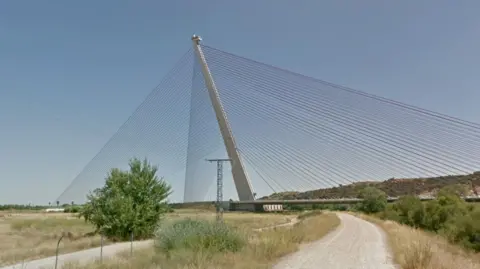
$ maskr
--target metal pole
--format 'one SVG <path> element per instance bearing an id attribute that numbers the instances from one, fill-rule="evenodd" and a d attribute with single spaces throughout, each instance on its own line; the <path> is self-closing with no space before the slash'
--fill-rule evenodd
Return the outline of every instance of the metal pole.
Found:
<path id="1" fill-rule="evenodd" d="M 102 233 L 101 235 L 101 239 L 100 254 L 100 263 L 104 262 L 103 261 L 103 253 L 104 237 Z"/>
<path id="2" fill-rule="evenodd" d="M 217 161 L 217 221 L 219 221 L 222 219 L 223 215 L 221 211 L 222 204 L 221 206 L 221 204 L 223 200 L 223 161 Z"/>
<path id="3" fill-rule="evenodd" d="M 57 269 L 58 262 L 59 250 L 59 245 L 65 234 L 62 234 L 57 243 L 56 254 L 55 265 L 55 269 Z"/>
<path id="4" fill-rule="evenodd" d="M 131 236 L 131 245 L 130 252 L 131 256 L 130 254 L 131 258 L 133 255 L 133 246 L 134 234 L 132 229 Z"/>
<path id="5" fill-rule="evenodd" d="M 233 178 L 238 195 L 240 201 L 249 201 L 254 200 L 253 190 L 236 147 L 235 141 L 219 96 L 219 94 L 208 66 L 200 44 L 201 37 L 194 35 L 192 37 L 193 46 L 199 61 L 202 67 L 202 71 L 205 82 L 216 116 L 229 159 L 231 159 L 232 173 Z"/>

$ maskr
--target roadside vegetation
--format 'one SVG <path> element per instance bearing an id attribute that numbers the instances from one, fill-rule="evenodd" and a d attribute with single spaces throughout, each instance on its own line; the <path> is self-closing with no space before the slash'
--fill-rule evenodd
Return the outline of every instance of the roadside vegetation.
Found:
<path id="1" fill-rule="evenodd" d="M 374 184 L 360 189 L 355 189 L 355 198 L 364 198 L 363 202 L 355 205 L 342 204 L 326 205 L 310 205 L 306 206 L 294 205 L 284 205 L 284 208 L 300 212 L 315 209 L 321 209 L 333 211 L 347 211 L 375 223 L 383 228 L 388 235 L 396 263 L 400 265 L 402 269 L 446 269 L 456 268 L 475 269 L 480 268 L 480 204 L 466 202 L 460 197 L 469 194 L 465 184 L 442 185 L 442 189 L 435 191 L 436 195 L 434 200 L 423 202 L 414 195 L 403 195 L 396 203 L 387 203 L 387 194 Z M 452 179 L 459 178 L 451 176 Z"/>
<path id="2" fill-rule="evenodd" d="M 476 203 L 468 203 L 460 197 L 466 193 L 464 185 L 451 185 L 444 187 L 438 191 L 435 199 L 423 202 L 418 197 L 411 195 L 401 196 L 398 201 L 391 203 L 387 203 L 387 196 L 385 192 L 372 186 L 366 187 L 358 191 L 356 198 L 363 198 L 362 202 L 355 205 L 342 204 L 326 205 L 310 205 L 306 206 L 294 205 L 284 205 L 284 208 L 300 212 L 302 211 L 320 209 L 324 210 L 339 211 L 361 212 L 377 219 L 392 221 L 442 237 L 450 243 L 458 245 L 468 250 L 480 253 L 480 204 Z"/>
<path id="3" fill-rule="evenodd" d="M 208 220 L 186 219 L 160 225 L 157 229 L 154 246 L 134 252 L 132 257 L 127 253 L 121 254 L 113 258 L 105 260 L 101 263 L 94 263 L 85 265 L 71 264 L 65 267 L 70 269 L 89 268 L 117 269 L 130 268 L 143 268 L 147 269 L 166 268 L 172 269 L 189 268 L 203 269 L 212 268 L 251 269 L 269 268 L 282 257 L 297 250 L 301 244 L 317 240 L 336 228 L 341 223 L 334 213 L 316 213 L 303 216 L 301 221 L 291 227 L 284 227 L 260 231 L 256 231 L 250 227 L 236 228 L 230 224 Z"/>
<path id="4" fill-rule="evenodd" d="M 405 196 L 401 197 L 395 203 L 387 204 L 386 194 L 380 190 L 371 187 L 364 190 L 364 201 L 359 205 L 358 210 L 368 214 L 373 214 L 381 219 L 394 221 L 398 223 L 425 230 L 442 236 L 450 242 L 478 252 L 480 251 L 480 207 L 475 204 L 466 202 L 460 198 L 461 186 L 446 186 L 438 192 L 437 196 L 434 200 L 423 202 L 415 196 Z"/>
<path id="5" fill-rule="evenodd" d="M 444 237 L 438 234 L 419 229 L 393 221 L 387 220 L 382 220 L 374 216 L 362 215 L 357 215 L 378 225 L 388 234 L 389 244 L 394 255 L 395 262 L 403 269 L 451 269 L 455 268 L 468 269 L 480 269 L 480 255 L 457 244 L 452 244 Z"/>
<path id="6" fill-rule="evenodd" d="M 112 170 L 103 188 L 95 190 L 88 198 L 88 202 L 81 208 L 80 215 L 96 227 L 96 232 L 104 234 L 111 240 L 127 240 L 132 233 L 137 238 L 154 238 L 154 247 L 136 250 L 134 255 L 125 254 L 97 263 L 79 266 L 72 263 L 65 268 L 211 268 L 268 268 L 281 257 L 298 249 L 299 244 L 318 239 L 339 225 L 340 221 L 334 214 L 322 214 L 318 212 L 301 215 L 300 221 L 289 227 L 288 226 L 261 231 L 256 229 L 268 226 L 290 222 L 297 215 L 228 213 L 224 214 L 224 221 L 214 221 L 212 212 L 210 220 L 201 214 L 187 218 L 175 218 L 173 213 L 165 217 L 170 208 L 165 202 L 170 192 L 170 187 L 163 181 L 155 176 L 157 168 L 135 159 L 130 162 L 130 172 Z"/>
<path id="7" fill-rule="evenodd" d="M 451 185 L 441 189 L 434 200 L 423 202 L 415 196 L 404 196 L 394 203 L 387 204 L 386 194 L 382 191 L 372 187 L 365 188 L 362 194 L 363 202 L 356 206 L 355 210 L 368 214 L 365 218 L 379 225 L 388 233 L 396 261 L 404 269 L 415 269 L 480 268 L 480 207 L 476 204 L 466 202 L 460 197 L 464 192 L 462 185 Z"/>

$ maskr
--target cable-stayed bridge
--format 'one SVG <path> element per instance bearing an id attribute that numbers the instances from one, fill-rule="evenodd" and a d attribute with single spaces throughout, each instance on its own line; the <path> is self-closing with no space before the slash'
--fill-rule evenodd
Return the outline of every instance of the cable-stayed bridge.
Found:
<path id="1" fill-rule="evenodd" d="M 111 168 L 126 168 L 131 157 L 145 158 L 159 166 L 159 171 L 173 187 L 175 201 L 193 202 L 213 199 L 215 184 L 215 166 L 205 162 L 206 158 L 230 158 L 232 175 L 225 177 L 226 197 L 246 201 L 273 193 L 307 191 L 355 184 L 366 181 L 381 181 L 391 178 L 417 178 L 438 177 L 439 181 L 448 179 L 447 175 L 467 175 L 480 169 L 480 124 L 463 120 L 309 77 L 200 44 L 198 37 L 193 37 L 193 49 L 186 52 L 162 81 L 79 174 L 60 196 L 58 201 L 82 203 L 88 192 L 103 185 L 105 177 Z"/>

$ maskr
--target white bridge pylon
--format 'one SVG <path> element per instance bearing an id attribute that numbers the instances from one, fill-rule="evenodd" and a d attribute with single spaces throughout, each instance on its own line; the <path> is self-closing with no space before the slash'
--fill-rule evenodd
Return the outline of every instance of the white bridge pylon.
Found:
<path id="1" fill-rule="evenodd" d="M 231 161 L 231 170 L 233 179 L 238 195 L 239 201 L 251 201 L 255 199 L 253 190 L 247 173 L 237 150 L 234 138 L 216 87 L 200 44 L 201 38 L 200 36 L 193 35 L 191 39 L 193 43 L 193 47 L 200 63 L 202 68 L 202 72 L 206 86 L 217 120 L 219 127 L 226 149 L 228 157 Z"/>

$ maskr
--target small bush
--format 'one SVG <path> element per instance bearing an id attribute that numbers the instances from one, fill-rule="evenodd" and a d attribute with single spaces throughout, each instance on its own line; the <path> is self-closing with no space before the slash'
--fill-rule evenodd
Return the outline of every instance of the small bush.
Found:
<path id="1" fill-rule="evenodd" d="M 246 243 L 246 237 L 229 226 L 224 223 L 204 220 L 183 219 L 175 222 L 171 224 L 163 225 L 158 228 L 156 232 L 155 246 L 161 251 L 168 253 L 174 250 L 185 249 L 195 251 L 209 252 L 213 253 L 218 252 L 235 252 L 240 250 Z"/>
<path id="2" fill-rule="evenodd" d="M 335 211 L 346 211 L 350 208 L 346 205 L 342 204 L 335 204 L 334 206 L 333 204 L 332 210 Z"/>
<path id="3" fill-rule="evenodd" d="M 387 204 L 387 206 L 384 211 L 380 212 L 376 214 L 380 219 L 385 220 L 390 220 L 395 221 L 399 223 L 403 223 L 401 222 L 403 221 L 400 215 L 396 210 L 396 205 L 394 204 Z"/>
<path id="4" fill-rule="evenodd" d="M 81 211 L 81 207 L 79 206 L 74 206 L 76 205 L 70 206 L 70 205 L 66 207 L 65 206 L 64 213 L 79 213 Z"/>
<path id="5" fill-rule="evenodd" d="M 283 205 L 283 207 L 285 210 L 292 211 L 304 211 L 305 209 L 305 207 L 300 205 L 294 205 L 287 204 Z"/>

